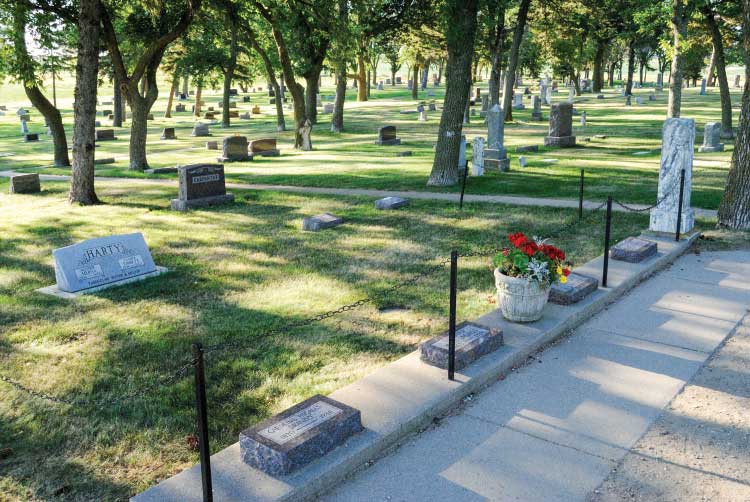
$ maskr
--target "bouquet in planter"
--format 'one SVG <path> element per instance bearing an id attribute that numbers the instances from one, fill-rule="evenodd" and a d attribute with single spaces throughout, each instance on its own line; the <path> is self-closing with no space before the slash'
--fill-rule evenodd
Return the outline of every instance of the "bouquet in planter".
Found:
<path id="1" fill-rule="evenodd" d="M 523 278 L 537 282 L 543 287 L 548 287 L 557 282 L 565 283 L 570 272 L 569 266 L 564 263 L 565 253 L 560 249 L 537 238 L 531 239 L 519 232 L 508 236 L 511 246 L 504 249 L 494 257 L 493 264 L 503 274 L 510 277 Z"/>

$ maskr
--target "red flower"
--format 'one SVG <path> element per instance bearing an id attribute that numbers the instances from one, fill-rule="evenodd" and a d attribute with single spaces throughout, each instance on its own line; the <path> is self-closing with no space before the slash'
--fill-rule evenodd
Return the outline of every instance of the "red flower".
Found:
<path id="1" fill-rule="evenodd" d="M 521 231 L 517 233 L 508 235 L 509 240 L 516 248 L 520 248 L 529 242 L 528 239 Z"/>
<path id="2" fill-rule="evenodd" d="M 537 245 L 533 242 L 528 242 L 530 243 L 527 243 L 521 248 L 522 252 L 531 257 L 539 250 Z"/>
<path id="3" fill-rule="evenodd" d="M 571 271 L 569 269 L 565 268 L 564 270 L 563 268 L 563 274 L 566 278 L 567 277 L 570 275 Z"/>

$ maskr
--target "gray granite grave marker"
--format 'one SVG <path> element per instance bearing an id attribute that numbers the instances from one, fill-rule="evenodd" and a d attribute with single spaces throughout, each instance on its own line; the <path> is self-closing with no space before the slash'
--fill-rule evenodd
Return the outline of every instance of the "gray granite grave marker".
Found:
<path id="1" fill-rule="evenodd" d="M 263 139 L 253 140 L 249 146 L 251 154 L 251 158 L 256 156 L 271 157 L 275 157 L 280 156 L 280 152 L 277 147 L 277 142 L 275 138 L 265 138 Z"/>
<path id="2" fill-rule="evenodd" d="M 720 152 L 724 150 L 724 144 L 720 142 L 721 124 L 716 122 L 710 122 L 705 124 L 703 145 L 697 150 L 702 153 Z"/>
<path id="3" fill-rule="evenodd" d="M 226 192 L 224 172 L 224 166 L 220 164 L 194 164 L 196 165 L 180 166 L 178 170 L 179 189 L 178 198 L 171 201 L 171 209 L 184 212 L 190 208 L 215 205 L 234 201 L 234 195 Z"/>
<path id="4" fill-rule="evenodd" d="M 316 216 L 308 217 L 303 219 L 303 230 L 308 231 L 318 231 L 340 225 L 343 223 L 343 218 L 337 217 L 329 213 L 324 213 Z"/>
<path id="5" fill-rule="evenodd" d="M 631 263 L 639 263 L 657 254 L 657 243 L 636 237 L 629 237 L 624 240 L 616 244 L 610 251 L 610 258 L 614 260 L 623 261 Z"/>
<path id="6" fill-rule="evenodd" d="M 576 142 L 576 137 L 572 135 L 572 105 L 569 103 L 556 103 L 551 106 L 549 124 L 549 135 L 544 138 L 544 142 L 545 146 L 549 146 L 568 147 L 575 146 Z"/>
<path id="7" fill-rule="evenodd" d="M 502 330 L 484 327 L 478 324 L 466 321 L 459 324 L 456 328 L 455 353 L 455 369 L 461 370 L 481 357 L 494 351 L 503 345 L 503 335 Z M 442 334 L 423 343 L 420 348 L 420 357 L 423 362 L 444 369 L 448 368 L 448 349 L 449 337 L 447 332 Z"/>
<path id="8" fill-rule="evenodd" d="M 24 135 L 24 142 L 34 142 L 39 141 L 39 137 L 37 133 L 28 133 Z"/>
<path id="9" fill-rule="evenodd" d="M 399 197 L 392 196 L 390 197 L 383 198 L 375 201 L 375 205 L 376 209 L 381 210 L 386 210 L 395 209 L 409 205 L 409 200 Z"/>
<path id="10" fill-rule="evenodd" d="M 112 141 L 118 139 L 114 134 L 114 129 L 98 129 L 95 133 L 95 137 L 96 141 Z"/>
<path id="11" fill-rule="evenodd" d="M 582 274 L 578 274 L 574 272 L 569 275 L 565 284 L 559 283 L 553 285 L 550 291 L 549 302 L 562 305 L 568 305 L 576 303 L 580 301 L 590 294 L 598 289 L 599 280 Z"/>
<path id="12" fill-rule="evenodd" d="M 171 127 L 167 127 L 169 128 L 164 128 L 160 138 L 162 140 L 171 140 L 176 139 L 175 132 L 175 128 Z"/>
<path id="13" fill-rule="evenodd" d="M 378 140 L 374 143 L 381 146 L 393 145 L 397 145 L 401 144 L 401 140 L 396 136 L 396 126 L 388 125 L 379 128 L 378 133 Z"/>
<path id="14" fill-rule="evenodd" d="M 37 193 L 41 191 L 39 175 L 35 173 L 31 174 L 18 174 L 11 176 L 10 181 L 9 193 L 14 194 L 18 194 Z"/>
<path id="15" fill-rule="evenodd" d="M 532 96 L 532 103 L 533 107 L 532 114 L 532 120 L 539 121 L 543 120 L 543 116 L 541 106 L 542 101 L 540 97 L 535 95 L 536 96 Z"/>
<path id="16" fill-rule="evenodd" d="M 245 161 L 252 160 L 248 151 L 248 141 L 246 137 L 237 135 L 238 136 L 230 136 L 223 139 L 222 148 L 223 146 L 222 155 L 218 160 L 220 162 L 226 162 Z"/>

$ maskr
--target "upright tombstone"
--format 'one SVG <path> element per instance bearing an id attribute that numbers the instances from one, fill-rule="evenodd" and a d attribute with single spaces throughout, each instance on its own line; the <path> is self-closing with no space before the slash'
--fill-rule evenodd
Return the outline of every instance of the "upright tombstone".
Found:
<path id="1" fill-rule="evenodd" d="M 640 96 L 636 96 L 636 104 L 638 105 L 642 105 L 643 103 L 642 97 Z"/>
<path id="2" fill-rule="evenodd" d="M 334 110 L 334 104 L 332 103 L 325 103 L 323 107 L 323 114 L 332 114 Z"/>
<path id="3" fill-rule="evenodd" d="M 9 193 L 14 194 L 18 194 L 37 193 L 41 191 L 40 180 L 39 175 L 35 173 L 30 174 L 18 174 L 11 176 L 10 181 Z"/>
<path id="4" fill-rule="evenodd" d="M 703 145 L 699 148 L 699 152 L 704 153 L 720 152 L 724 150 L 724 144 L 720 142 L 721 124 L 716 122 L 710 122 L 706 124 L 704 131 L 704 138 Z"/>
<path id="5" fill-rule="evenodd" d="M 28 134 L 29 132 L 27 121 L 23 120 L 22 119 L 20 123 L 21 125 L 21 134 L 24 135 Z"/>
<path id="6" fill-rule="evenodd" d="M 211 136 L 208 125 L 199 123 L 194 126 L 190 136 L 197 137 L 207 137 Z"/>
<path id="7" fill-rule="evenodd" d="M 251 109 L 252 114 L 256 114 L 256 115 L 261 113 L 260 107 L 257 105 L 256 105 Z"/>
<path id="8" fill-rule="evenodd" d="M 575 146 L 576 142 L 576 138 L 573 134 L 572 129 L 572 105 L 569 103 L 556 103 L 551 106 L 549 124 L 549 135 L 543 139 L 545 146 L 570 147 Z"/>
<path id="9" fill-rule="evenodd" d="M 408 89 L 411 90 L 414 84 L 412 79 L 409 79 L 408 82 Z"/>
<path id="10" fill-rule="evenodd" d="M 735 78 L 734 87 L 738 88 L 741 87 L 741 77 L 739 74 L 735 76 Z"/>
<path id="11" fill-rule="evenodd" d="M 510 159 L 508 158 L 507 151 L 504 146 L 504 114 L 502 108 L 497 104 L 489 110 L 487 115 L 488 133 L 488 147 L 484 153 L 484 165 L 487 170 L 494 169 L 504 172 L 509 170 L 510 164 Z"/>
<path id="12" fill-rule="evenodd" d="M 427 121 L 427 116 L 425 106 L 421 103 L 417 108 L 417 110 L 419 114 L 419 121 Z"/>
<path id="13" fill-rule="evenodd" d="M 514 110 L 523 110 L 525 109 L 525 105 L 523 103 L 523 95 L 519 93 L 513 95 L 513 106 L 512 106 Z"/>
<path id="14" fill-rule="evenodd" d="M 627 95 L 626 98 L 625 106 L 631 106 L 631 95 Z"/>
<path id="15" fill-rule="evenodd" d="M 381 82 L 379 82 L 377 86 L 377 90 L 381 91 L 384 90 L 383 84 L 382 80 Z"/>
<path id="16" fill-rule="evenodd" d="M 541 106 L 542 99 L 538 96 L 532 96 L 532 102 L 533 106 L 532 115 L 532 120 L 537 121 L 543 121 L 543 116 Z"/>
<path id="17" fill-rule="evenodd" d="M 459 173 L 463 173 L 466 168 L 466 151 L 467 141 L 465 135 L 461 135 L 459 149 L 458 165 L 457 165 Z"/>
<path id="18" fill-rule="evenodd" d="M 707 82 L 705 78 L 703 80 L 702 78 L 701 84 L 700 95 L 706 95 L 706 88 Z"/>
<path id="19" fill-rule="evenodd" d="M 388 125 L 379 128 L 378 133 L 378 138 L 375 143 L 380 146 L 395 145 L 401 144 L 401 140 L 396 135 L 396 126 Z"/>
<path id="20" fill-rule="evenodd" d="M 167 127 L 169 128 L 164 128 L 160 138 L 162 140 L 172 140 L 176 139 L 175 132 L 175 128 L 173 127 Z"/>
<path id="21" fill-rule="evenodd" d="M 693 119 L 677 118 L 667 118 L 664 124 L 662 134 L 662 149 L 657 200 L 660 204 L 650 212 L 650 230 L 658 232 L 674 233 L 677 228 L 677 216 L 679 204 L 679 194 L 681 171 L 685 171 L 685 178 L 681 224 L 680 228 L 683 233 L 689 232 L 694 226 L 694 212 L 691 206 L 692 173 L 695 132 L 695 123 Z"/>
<path id="22" fill-rule="evenodd" d="M 114 135 L 114 129 L 99 129 L 95 131 L 95 141 L 112 141 L 118 138 Z"/>
<path id="23" fill-rule="evenodd" d="M 247 138 L 244 136 L 237 135 L 233 136 L 225 137 L 222 144 L 223 148 L 222 153 L 222 157 L 218 158 L 218 162 L 226 162 L 245 161 L 252 160 L 249 154 L 248 148 L 249 146 Z"/>
<path id="24" fill-rule="evenodd" d="M 657 75 L 657 77 L 656 90 L 661 91 L 663 88 L 663 73 L 659 72 Z"/>
<path id="25" fill-rule="evenodd" d="M 179 188 L 178 198 L 171 201 L 171 210 L 186 211 L 191 208 L 210 206 L 234 201 L 234 195 L 226 192 L 224 172 L 224 166 L 220 164 L 194 164 L 196 165 L 179 166 L 178 171 Z"/>
<path id="26" fill-rule="evenodd" d="M 482 101 L 480 116 L 482 118 L 486 118 L 487 112 L 489 109 L 489 95 L 484 95 L 481 97 Z"/>
<path id="27" fill-rule="evenodd" d="M 280 152 L 277 147 L 277 143 L 276 138 L 265 138 L 251 141 L 249 146 L 250 150 L 250 159 L 254 158 L 255 156 L 270 157 L 276 157 L 280 156 Z"/>
<path id="28" fill-rule="evenodd" d="M 546 98 L 547 104 L 548 106 L 552 106 L 552 99 L 553 87 L 549 86 L 546 88 L 547 94 Z"/>
<path id="29" fill-rule="evenodd" d="M 396 84 L 402 84 L 402 77 L 398 76 L 396 78 Z"/>
<path id="30" fill-rule="evenodd" d="M 580 125 L 583 127 L 587 126 L 586 125 L 586 119 L 587 119 L 586 115 L 586 111 L 582 111 L 580 117 Z"/>
<path id="31" fill-rule="evenodd" d="M 475 90 L 475 100 L 477 100 L 477 101 L 481 99 L 481 89 L 480 87 L 476 87 Z"/>
<path id="32" fill-rule="evenodd" d="M 185 112 L 186 110 L 186 109 L 185 105 L 180 103 L 175 106 L 175 112 L 179 113 L 180 112 Z"/>
<path id="33" fill-rule="evenodd" d="M 39 141 L 39 137 L 38 133 L 28 133 L 24 135 L 24 142 L 34 142 Z"/>
<path id="34" fill-rule="evenodd" d="M 567 100 L 569 103 L 573 103 L 575 94 L 575 90 L 572 86 L 571 88 L 570 86 Z"/>
<path id="35" fill-rule="evenodd" d="M 480 137 L 474 137 L 472 144 L 472 176 L 482 176 L 484 173 L 484 152 L 485 142 L 484 138 Z"/>
<path id="36" fill-rule="evenodd" d="M 437 111 L 436 105 L 434 100 L 428 103 L 428 111 Z"/>
<path id="37" fill-rule="evenodd" d="M 137 281 L 163 273 L 166 269 L 155 265 L 142 233 L 115 235 L 87 240 L 73 245 L 53 250 L 56 285 L 38 289 L 43 293 L 68 298 L 82 294 L 91 293 L 115 286 Z"/>
<path id="38" fill-rule="evenodd" d="M 540 96 L 541 104 L 545 105 L 549 105 L 549 103 L 547 100 L 548 95 L 547 91 L 548 87 L 545 83 L 540 86 Z"/>

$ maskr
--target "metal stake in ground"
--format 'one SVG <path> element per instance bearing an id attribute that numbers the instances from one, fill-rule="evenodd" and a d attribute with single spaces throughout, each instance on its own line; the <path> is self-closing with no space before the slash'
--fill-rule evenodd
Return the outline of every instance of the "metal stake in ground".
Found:
<path id="1" fill-rule="evenodd" d="M 579 199 L 579 221 L 581 221 L 583 217 L 583 210 L 584 188 L 584 169 L 581 169 L 580 176 Z"/>
<path id="2" fill-rule="evenodd" d="M 449 321 L 449 333 L 448 356 L 448 376 L 449 380 L 454 380 L 455 364 L 455 348 L 456 326 L 456 300 L 457 278 L 457 268 L 458 252 L 455 250 L 451 252 L 450 290 Z"/>
<path id="3" fill-rule="evenodd" d="M 462 208 L 466 183 L 468 175 L 468 167 L 469 163 L 468 159 L 465 163 L 464 175 L 463 178 L 460 199 L 459 209 L 461 210 Z"/>
<path id="4" fill-rule="evenodd" d="M 197 424 L 198 432 L 203 495 L 203 502 L 213 502 L 212 485 L 210 462 L 210 456 L 207 421 L 207 403 L 205 385 L 204 358 L 203 347 L 199 342 L 193 345 L 193 356 L 195 360 L 195 386 L 196 392 Z"/>
<path id="5" fill-rule="evenodd" d="M 678 203 L 678 209 L 676 226 L 676 230 L 675 241 L 678 242 L 680 241 L 682 210 L 684 193 L 685 169 L 681 169 L 680 185 Z"/>
<path id="6" fill-rule="evenodd" d="M 612 203 L 612 196 L 608 196 L 607 204 L 606 221 L 605 231 L 604 252 L 602 279 L 602 287 L 607 287 L 608 264 L 609 258 L 610 237 L 611 231 Z"/>

